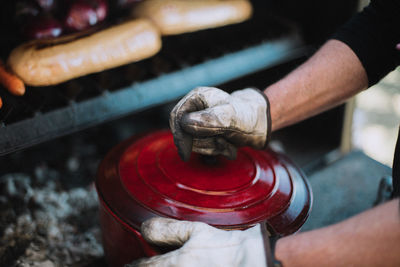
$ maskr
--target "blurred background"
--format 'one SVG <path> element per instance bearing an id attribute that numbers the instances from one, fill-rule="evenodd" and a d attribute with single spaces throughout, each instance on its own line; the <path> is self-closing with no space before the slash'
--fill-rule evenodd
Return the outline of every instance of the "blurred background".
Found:
<path id="1" fill-rule="evenodd" d="M 376 85 L 361 93 L 355 97 L 355 108 L 353 118 L 352 137 L 352 141 L 354 148 L 359 149 L 372 158 L 386 165 L 391 167 L 393 159 L 394 149 L 397 137 L 400 118 L 400 70 L 398 67 Z"/>

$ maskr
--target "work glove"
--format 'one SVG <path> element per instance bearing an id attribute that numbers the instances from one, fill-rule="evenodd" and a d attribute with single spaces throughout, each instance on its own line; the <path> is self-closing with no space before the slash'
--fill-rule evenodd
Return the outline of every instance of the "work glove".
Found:
<path id="1" fill-rule="evenodd" d="M 130 264 L 125 267 L 163 266 L 186 267 L 188 266 L 195 267 L 212 267 L 216 266 L 227 267 L 249 266 L 254 267 L 265 267 L 267 262 L 263 236 L 260 224 L 243 231 L 239 230 L 226 231 L 212 227 L 204 223 L 198 222 L 180 221 L 164 218 L 154 218 L 142 223 L 141 232 L 144 238 L 150 243 L 160 246 L 181 246 L 180 248 L 162 255 L 141 259 Z"/>
<path id="2" fill-rule="evenodd" d="M 214 87 L 198 87 L 190 92 L 183 98 L 178 103 L 171 112 L 170 117 L 170 125 L 179 154 L 184 161 L 188 161 L 192 151 L 206 155 L 216 155 L 220 154 L 232 159 L 236 158 L 237 147 L 244 146 L 249 146 L 256 149 L 261 149 L 266 146 L 270 131 L 270 122 L 269 103 L 265 95 L 257 89 L 251 88 L 236 91 L 230 94 Z"/>

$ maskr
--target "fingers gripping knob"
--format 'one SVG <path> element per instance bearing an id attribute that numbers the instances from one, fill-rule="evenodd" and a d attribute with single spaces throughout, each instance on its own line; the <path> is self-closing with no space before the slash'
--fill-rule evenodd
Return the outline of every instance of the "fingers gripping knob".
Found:
<path id="1" fill-rule="evenodd" d="M 265 147 L 269 135 L 270 127 L 270 121 L 268 100 L 264 94 L 259 90 L 250 88 L 239 90 L 229 94 L 217 88 L 207 87 L 200 87 L 193 90 L 180 101 L 171 112 L 170 125 L 179 154 L 183 160 L 188 161 L 192 151 L 208 155 L 216 155 L 220 154 L 234 160 L 236 154 L 236 147 L 245 146 L 249 146 L 257 149 L 261 149 Z"/>

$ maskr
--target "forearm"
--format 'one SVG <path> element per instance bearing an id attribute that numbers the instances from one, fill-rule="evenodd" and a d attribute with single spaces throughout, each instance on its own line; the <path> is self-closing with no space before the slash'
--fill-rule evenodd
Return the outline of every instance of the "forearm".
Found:
<path id="1" fill-rule="evenodd" d="M 344 101 L 367 87 L 368 83 L 368 79 L 365 71 L 361 63 L 358 58 L 350 48 L 342 42 L 335 40 L 330 40 L 314 55 L 307 61 L 280 81 L 268 87 L 265 92 L 269 99 L 271 112 L 272 130 L 276 130 L 310 117 L 344 102 Z"/>
<path id="2" fill-rule="evenodd" d="M 362 266 L 366 267 L 371 266 L 400 266 L 400 222 L 399 199 L 396 199 L 353 217 L 340 223 L 323 228 L 286 237 L 277 241 L 275 256 L 282 262 L 284 267 L 311 266 Z"/>

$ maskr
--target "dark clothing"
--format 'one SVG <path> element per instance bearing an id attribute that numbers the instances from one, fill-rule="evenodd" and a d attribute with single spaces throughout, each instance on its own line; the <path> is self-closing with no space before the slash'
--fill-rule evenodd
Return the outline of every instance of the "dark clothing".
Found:
<path id="1" fill-rule="evenodd" d="M 355 16 L 347 23 L 341 27 L 333 37 L 345 43 L 357 54 L 367 73 L 370 87 L 376 83 L 388 73 L 396 68 L 400 63 L 400 52 L 396 48 L 396 44 L 400 42 L 400 1 L 396 0 L 372 0 L 370 5 L 361 12 Z"/>
<path id="2" fill-rule="evenodd" d="M 369 82 L 369 86 L 372 86 L 400 64 L 400 51 L 396 49 L 396 44 L 400 43 L 400 0 L 372 0 L 370 4 L 361 12 L 355 16 L 338 30 L 336 34 L 333 35 L 333 39 L 339 40 L 347 44 L 353 50 L 360 60 L 367 74 Z M 394 192 L 396 196 L 400 196 L 400 142 L 398 137 L 393 165 L 393 176 Z"/>
<path id="3" fill-rule="evenodd" d="M 399 133 L 395 150 L 395 152 L 393 164 L 393 169 L 392 173 L 393 179 L 393 196 L 395 197 L 399 197 L 400 195 L 400 137 L 399 139 L 400 134 L 400 130 L 399 128 Z"/>

